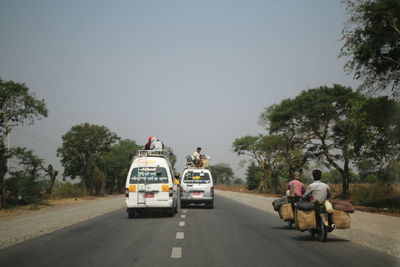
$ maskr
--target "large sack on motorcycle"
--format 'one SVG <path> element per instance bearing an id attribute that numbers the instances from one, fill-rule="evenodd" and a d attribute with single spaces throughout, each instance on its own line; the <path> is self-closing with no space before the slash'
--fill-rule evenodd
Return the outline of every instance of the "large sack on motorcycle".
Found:
<path id="1" fill-rule="evenodd" d="M 280 209 L 280 215 L 282 219 L 287 220 L 292 220 L 294 217 L 292 207 L 293 206 L 289 203 L 285 204 L 283 204 Z"/>
<path id="2" fill-rule="evenodd" d="M 296 209 L 295 214 L 295 224 L 297 229 L 301 230 L 305 230 L 316 229 L 316 219 L 315 210 L 310 210 L 308 211 Z"/>
<path id="3" fill-rule="evenodd" d="M 306 201 L 302 201 L 302 200 L 296 203 L 296 205 L 297 209 L 301 210 L 306 211 L 314 210 L 315 208 L 313 203 Z"/>
<path id="4" fill-rule="evenodd" d="M 288 203 L 288 200 L 286 196 L 284 196 L 280 198 L 273 201 L 272 203 L 274 210 L 279 212 L 280 211 L 280 207 L 284 204 Z"/>
<path id="5" fill-rule="evenodd" d="M 345 201 L 339 200 L 332 200 L 331 202 L 333 206 L 333 209 L 341 211 L 353 213 L 355 211 L 354 206 L 350 203 Z"/>
<path id="6" fill-rule="evenodd" d="M 337 229 L 347 229 L 351 227 L 351 221 L 348 212 L 336 210 L 334 208 L 332 215 L 332 220 L 335 225 Z"/>

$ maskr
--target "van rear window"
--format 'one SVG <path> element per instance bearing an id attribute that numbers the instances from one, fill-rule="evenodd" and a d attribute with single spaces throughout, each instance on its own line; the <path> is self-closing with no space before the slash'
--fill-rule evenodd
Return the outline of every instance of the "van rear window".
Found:
<path id="1" fill-rule="evenodd" d="M 210 183 L 210 177 L 209 173 L 205 172 L 202 172 L 188 171 L 185 175 L 183 179 L 184 182 L 187 183 Z"/>
<path id="2" fill-rule="evenodd" d="M 130 184 L 151 184 L 164 183 L 168 183 L 168 178 L 167 171 L 165 168 L 157 167 L 152 168 L 146 167 L 143 167 L 139 168 L 134 168 L 132 171 L 130 179 Z"/>

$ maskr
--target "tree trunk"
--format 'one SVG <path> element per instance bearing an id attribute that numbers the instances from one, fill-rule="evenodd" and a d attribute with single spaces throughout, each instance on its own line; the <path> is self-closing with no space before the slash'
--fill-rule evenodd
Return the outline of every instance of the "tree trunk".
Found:
<path id="1" fill-rule="evenodd" d="M 50 179 L 48 187 L 46 191 L 46 194 L 49 196 L 51 196 L 53 187 L 55 182 L 55 180 L 58 174 L 58 171 L 53 169 L 52 165 L 50 163 L 47 170 L 47 174 L 48 173 Z"/>
<path id="2" fill-rule="evenodd" d="M 5 202 L 5 177 L 7 173 L 8 168 L 7 167 L 8 161 L 7 163 L 8 157 L 8 151 L 6 147 L 3 142 L 0 142 L 0 209 L 4 209 L 6 205 Z"/>
<path id="3" fill-rule="evenodd" d="M 349 161 L 347 160 L 345 160 L 344 167 L 344 169 L 342 173 L 342 195 L 343 199 L 345 199 L 349 198 L 350 195 L 349 190 Z"/>

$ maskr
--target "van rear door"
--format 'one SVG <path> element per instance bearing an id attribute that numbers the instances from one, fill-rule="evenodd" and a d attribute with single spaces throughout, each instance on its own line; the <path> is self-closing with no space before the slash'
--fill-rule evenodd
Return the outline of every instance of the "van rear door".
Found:
<path id="1" fill-rule="evenodd" d="M 131 183 L 137 184 L 138 192 L 137 196 L 137 200 L 138 204 L 143 204 L 148 205 L 156 203 L 158 201 L 163 201 L 169 199 L 169 181 L 167 171 L 164 167 L 140 167 L 133 169 L 131 177 Z"/>

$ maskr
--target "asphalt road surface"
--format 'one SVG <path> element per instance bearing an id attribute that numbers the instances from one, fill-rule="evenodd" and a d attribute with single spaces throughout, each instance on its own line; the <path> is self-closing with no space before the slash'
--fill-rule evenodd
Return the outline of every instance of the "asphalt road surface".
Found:
<path id="1" fill-rule="evenodd" d="M 115 211 L 90 220 L 8 248 L 0 250 L 0 266 L 74 266 L 192 266 L 324 266 L 400 266 L 400 259 L 372 249 L 355 244 L 347 240 L 329 237 L 326 243 L 312 240 L 308 233 L 289 228 L 274 214 L 269 214 L 222 197 L 216 197 L 214 210 L 198 206 L 182 209 L 172 218 L 155 213 L 149 213 L 139 218 L 128 219 L 125 209 Z"/>

